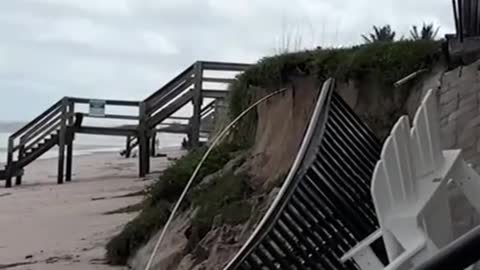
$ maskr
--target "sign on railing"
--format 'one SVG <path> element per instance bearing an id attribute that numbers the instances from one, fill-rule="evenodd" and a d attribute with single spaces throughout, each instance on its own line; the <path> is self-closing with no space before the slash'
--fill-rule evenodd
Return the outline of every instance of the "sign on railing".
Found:
<path id="1" fill-rule="evenodd" d="M 105 117 L 105 107 L 106 103 L 105 100 L 101 100 L 92 99 L 89 103 L 89 116 L 96 117 Z"/>

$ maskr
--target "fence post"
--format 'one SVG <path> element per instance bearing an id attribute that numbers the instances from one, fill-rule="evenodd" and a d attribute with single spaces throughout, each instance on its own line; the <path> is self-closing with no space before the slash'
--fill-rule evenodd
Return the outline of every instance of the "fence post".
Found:
<path id="1" fill-rule="evenodd" d="M 75 131 L 73 127 L 74 125 L 74 119 L 75 105 L 73 101 L 68 101 L 68 129 L 67 134 L 68 132 L 67 150 L 66 171 L 66 181 L 69 182 L 72 180 L 72 175 L 73 155 L 73 143 L 75 135 Z"/>
<path id="2" fill-rule="evenodd" d="M 4 185 L 8 188 L 12 186 L 12 178 L 13 170 L 12 166 L 13 162 L 13 154 L 14 140 L 11 136 L 8 141 L 8 150 L 7 159 L 6 178 L 6 185 Z"/>
<path id="3" fill-rule="evenodd" d="M 190 138 L 191 140 L 190 145 L 193 147 L 197 147 L 199 144 L 200 127 L 201 121 L 201 109 L 203 100 L 202 93 L 203 71 L 203 62 L 196 62 L 194 68 L 194 87 L 193 92 L 194 90 L 193 101 L 193 114 L 191 122 L 191 131 Z"/>
<path id="4" fill-rule="evenodd" d="M 65 157 L 66 132 L 67 116 L 68 99 L 63 97 L 62 101 L 61 110 L 61 118 L 59 134 L 58 133 L 59 139 L 59 149 L 58 164 L 58 168 L 57 183 L 59 184 L 63 184 L 64 177 Z"/>
<path id="5" fill-rule="evenodd" d="M 25 145 L 23 141 L 20 141 L 20 146 L 18 154 L 18 161 L 22 160 L 22 159 L 24 155 L 25 149 Z M 22 172 L 17 172 L 15 185 L 17 185 L 17 186 L 22 184 Z"/>
<path id="6" fill-rule="evenodd" d="M 149 141 L 147 129 L 148 122 L 147 121 L 146 105 L 143 101 L 140 105 L 140 122 L 138 127 L 139 157 L 139 177 L 145 177 L 149 172 L 149 162 L 150 158 L 149 145 Z"/>
<path id="7" fill-rule="evenodd" d="M 150 142 L 151 140 L 150 153 L 153 158 L 154 157 L 156 156 L 156 141 L 157 133 L 155 129 L 152 132 L 151 138 Z"/>
<path id="8" fill-rule="evenodd" d="M 132 138 L 131 136 L 127 136 L 126 141 L 125 156 L 125 158 L 130 158 L 131 150 L 131 138 Z"/>

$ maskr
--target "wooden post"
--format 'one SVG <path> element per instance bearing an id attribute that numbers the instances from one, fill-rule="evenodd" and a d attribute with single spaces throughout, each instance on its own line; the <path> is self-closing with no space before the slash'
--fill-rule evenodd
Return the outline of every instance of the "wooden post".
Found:
<path id="1" fill-rule="evenodd" d="M 146 116 L 146 105 L 143 101 L 140 105 L 140 121 L 138 129 L 138 139 L 139 145 L 138 143 L 139 151 L 139 177 L 145 177 L 149 172 L 149 162 L 150 158 L 148 133 L 147 131 L 148 125 Z"/>
<path id="2" fill-rule="evenodd" d="M 190 136 L 191 140 L 190 145 L 193 147 L 197 147 L 199 144 L 200 129 L 201 115 L 201 109 L 203 100 L 202 95 L 202 91 L 203 63 L 201 62 L 196 62 L 194 69 L 194 84 L 193 107 L 193 114 L 191 122 L 191 132 Z"/>
<path id="3" fill-rule="evenodd" d="M 68 130 L 67 152 L 66 169 L 66 181 L 71 183 L 72 177 L 73 154 L 73 143 L 75 135 L 75 131 L 73 127 L 74 125 L 74 115 L 75 107 L 74 103 L 72 101 L 68 102 Z"/>
<path id="4" fill-rule="evenodd" d="M 150 148 L 151 156 L 154 157 L 156 156 L 156 140 L 157 134 L 156 130 L 153 130 L 152 133 L 151 140 L 151 144 Z"/>
<path id="5" fill-rule="evenodd" d="M 12 168 L 13 162 L 13 155 L 14 139 L 10 137 L 8 143 L 7 165 L 6 172 L 6 187 L 9 188 L 12 186 L 12 182 L 13 166 Z"/>
<path id="6" fill-rule="evenodd" d="M 132 138 L 131 136 L 127 136 L 126 142 L 125 155 L 126 158 L 130 158 L 131 152 L 131 138 Z"/>
<path id="7" fill-rule="evenodd" d="M 23 156 L 24 156 L 25 148 L 24 142 L 21 142 L 21 146 L 19 150 L 18 157 L 18 161 L 22 160 Z M 18 186 L 22 184 L 22 176 L 23 176 L 21 172 L 17 172 L 15 185 Z"/>
<path id="8" fill-rule="evenodd" d="M 58 164 L 58 168 L 57 183 L 59 184 L 63 184 L 64 177 L 65 157 L 65 152 L 67 121 L 67 115 L 68 99 L 64 98 L 62 101 L 61 113 L 61 117 L 60 130 L 58 135 L 59 137 L 59 149 Z"/>

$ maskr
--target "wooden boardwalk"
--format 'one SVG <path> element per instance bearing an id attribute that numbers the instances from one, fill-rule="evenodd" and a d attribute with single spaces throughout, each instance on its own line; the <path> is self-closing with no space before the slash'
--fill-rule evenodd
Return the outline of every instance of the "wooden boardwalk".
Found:
<path id="1" fill-rule="evenodd" d="M 58 146 L 58 171 L 57 182 L 61 185 L 64 181 L 71 181 L 72 177 L 73 144 L 77 133 L 126 137 L 126 156 L 128 156 L 133 148 L 139 146 L 139 176 L 143 177 L 150 172 L 150 156 L 154 153 L 153 148 L 156 132 L 187 133 L 189 145 L 194 147 L 199 145 L 202 128 L 202 121 L 214 114 L 216 104 L 225 99 L 228 93 L 225 86 L 233 81 L 231 77 L 225 78 L 224 72 L 241 72 L 248 68 L 247 64 L 197 61 L 161 88 L 142 101 L 108 100 L 95 100 L 71 97 L 64 97 L 23 127 L 9 137 L 8 146 L 7 163 L 4 170 L 0 170 L 0 180 L 5 180 L 7 188 L 12 186 L 12 178 L 16 178 L 15 185 L 21 185 L 24 168 L 55 146 Z M 135 115 L 119 114 L 106 114 L 96 115 L 82 112 L 78 110 L 79 105 L 90 104 L 91 108 L 93 103 L 100 104 L 101 111 L 105 112 L 105 108 L 115 107 L 134 108 L 139 113 Z M 137 121 L 135 125 L 120 125 L 115 127 L 93 126 L 86 126 L 83 120 L 90 117 L 99 117 L 103 119 L 131 121 Z M 193 110 L 191 117 L 177 117 L 173 115 L 188 104 L 192 104 Z M 172 121 L 187 121 L 187 124 L 167 124 Z M 206 73 L 211 74 L 221 74 L 224 76 L 205 76 Z M 204 99 L 213 99 L 210 103 L 204 104 Z"/>

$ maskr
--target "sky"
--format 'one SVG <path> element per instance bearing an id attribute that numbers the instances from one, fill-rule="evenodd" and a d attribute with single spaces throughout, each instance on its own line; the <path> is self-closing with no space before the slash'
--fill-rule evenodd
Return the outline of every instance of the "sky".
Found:
<path id="1" fill-rule="evenodd" d="M 290 50 L 354 45 L 362 42 L 361 34 L 370 32 L 373 25 L 391 24 L 399 35 L 408 35 L 408 29 L 414 24 L 419 25 L 423 22 L 432 22 L 439 26 L 441 35 L 454 32 L 450 0 L 236 0 L 36 0 L 16 0 L 12 1 L 0 1 L 0 120 L 30 120 L 63 96 L 141 100 L 148 96 L 181 71 L 197 60 L 223 61 L 253 63 L 264 56 L 272 55 L 286 47 Z M 301 40 L 297 45 L 292 42 L 287 46 L 282 40 Z"/>

